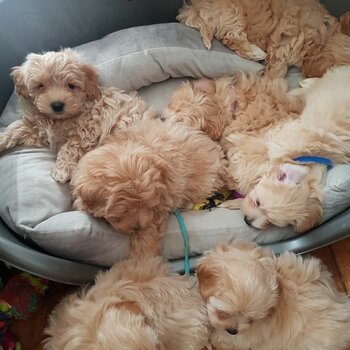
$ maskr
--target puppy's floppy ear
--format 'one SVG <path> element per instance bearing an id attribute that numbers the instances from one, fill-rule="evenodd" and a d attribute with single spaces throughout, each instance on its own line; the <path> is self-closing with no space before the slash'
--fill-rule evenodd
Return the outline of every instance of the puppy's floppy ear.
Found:
<path id="1" fill-rule="evenodd" d="M 320 201 L 316 199 L 312 198 L 308 204 L 307 208 L 306 209 L 306 214 L 301 217 L 296 219 L 293 225 L 293 227 L 294 231 L 298 233 L 302 233 L 307 231 L 311 229 L 318 223 L 319 223 L 322 217 L 322 209 Z"/>
<path id="2" fill-rule="evenodd" d="M 281 166 L 278 171 L 277 174 L 276 178 L 278 182 L 293 186 L 300 184 L 300 183 L 304 178 L 307 173 L 308 173 L 309 169 L 307 166 L 305 166 L 294 164 L 286 163 Z"/>
<path id="3" fill-rule="evenodd" d="M 93 99 L 95 99 L 99 97 L 100 89 L 99 91 L 98 80 L 99 78 L 97 73 L 95 69 L 91 66 L 86 64 L 82 64 L 80 67 L 83 72 L 85 73 L 86 77 L 85 91 L 88 98 Z"/>
<path id="4" fill-rule="evenodd" d="M 15 91 L 18 96 L 28 97 L 29 95 L 29 93 L 24 81 L 24 77 L 21 66 L 17 66 L 12 68 L 12 72 L 10 74 L 14 82 Z"/>
<path id="5" fill-rule="evenodd" d="M 211 267 L 211 263 L 204 258 L 204 259 L 198 266 L 196 273 L 197 279 L 198 281 L 199 291 L 202 297 L 206 300 L 211 296 L 214 295 L 218 287 L 216 282 L 219 274 L 219 270 L 217 266 L 213 265 Z"/>

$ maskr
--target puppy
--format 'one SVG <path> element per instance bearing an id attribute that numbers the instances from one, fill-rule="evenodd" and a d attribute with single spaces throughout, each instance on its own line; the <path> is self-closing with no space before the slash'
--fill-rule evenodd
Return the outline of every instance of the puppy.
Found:
<path id="1" fill-rule="evenodd" d="M 115 134 L 115 140 L 111 139 L 104 145 L 86 154 L 80 161 L 71 181 L 75 209 L 85 211 L 96 217 L 103 217 L 117 230 L 127 234 L 132 234 L 130 254 L 136 256 L 159 254 L 160 244 L 160 239 L 164 231 L 167 217 L 170 211 L 183 207 L 189 202 L 197 202 L 211 194 L 225 185 L 227 164 L 221 147 L 202 132 L 191 127 L 187 127 L 181 123 L 172 123 L 157 121 L 145 120 Z"/>
<path id="2" fill-rule="evenodd" d="M 23 111 L 23 118 L 11 124 L 0 136 L 0 152 L 19 145 L 31 147 L 46 147 L 58 153 L 52 173 L 53 178 L 57 181 L 63 183 L 70 180 L 72 172 L 82 155 L 94 148 L 117 129 L 124 128 L 132 124 L 137 120 L 154 117 L 155 113 L 147 107 L 146 103 L 136 96 L 123 93 L 114 88 L 106 88 L 98 86 L 98 76 L 93 67 L 83 63 L 75 52 L 69 49 L 58 52 L 49 52 L 42 54 L 29 54 L 25 62 L 19 67 L 14 67 L 11 75 L 14 81 L 16 93 L 20 98 Z"/>
<path id="3" fill-rule="evenodd" d="M 217 350 L 314 350 L 345 350 L 350 343 L 350 302 L 346 294 L 338 292 L 329 273 L 317 258 L 304 259 L 288 252 L 276 257 L 268 251 L 251 242 L 237 241 L 230 245 L 220 245 L 213 251 L 207 252 L 198 264 L 197 275 L 200 292 L 207 304 L 209 319 L 214 330 L 210 340 Z"/>
<path id="4" fill-rule="evenodd" d="M 291 224 L 296 232 L 304 232 L 312 228 L 322 220 L 322 205 L 323 199 L 322 188 L 327 170 L 326 166 L 317 162 L 301 163 L 293 159 L 300 156 L 315 156 L 324 157 L 336 164 L 350 163 L 350 91 L 348 87 L 350 79 L 350 66 L 331 69 L 323 78 L 308 79 L 303 83 L 305 92 L 306 104 L 300 118 L 288 121 L 280 127 L 272 129 L 265 144 L 267 152 L 268 164 L 266 172 L 262 174 L 258 183 L 242 202 L 241 208 L 246 217 L 245 221 L 254 227 L 260 229 L 266 229 L 270 224 L 282 227 Z M 256 156 L 252 152 L 252 157 Z"/>
<path id="5" fill-rule="evenodd" d="M 232 120 L 234 105 L 236 100 L 234 94 L 231 78 L 221 78 L 216 80 L 202 79 L 189 82 L 184 82 L 173 94 L 169 103 L 162 113 L 162 118 L 176 123 L 179 122 L 205 132 L 212 140 L 217 141 L 221 139 L 223 132 L 227 126 Z"/>
<path id="6" fill-rule="evenodd" d="M 94 350 L 99 349 L 112 350 L 116 349 L 125 350 L 175 350 L 184 349 L 201 350 L 207 344 L 209 336 L 209 324 L 205 307 L 196 287 L 196 282 L 194 278 L 171 274 L 160 258 L 154 258 L 147 260 L 125 260 L 114 265 L 109 271 L 98 273 L 94 286 L 79 293 L 75 293 L 66 297 L 54 310 L 49 319 L 49 324 L 45 332 L 48 337 L 45 341 L 44 350 L 60 350 L 64 349 L 77 350 Z"/>
<path id="7" fill-rule="evenodd" d="M 190 4 L 185 4 L 181 9 L 177 18 L 181 23 L 199 30 L 205 46 L 210 50 L 212 38 L 215 37 L 242 57 L 257 60 L 267 59 L 266 74 L 272 77 L 284 77 L 289 65 L 300 67 L 305 75 L 311 77 L 321 77 L 330 67 L 350 64 L 350 37 L 342 33 L 340 24 L 336 18 L 330 15 L 326 9 L 316 0 L 269 0 L 265 1 L 255 0 L 191 0 Z"/>
<path id="8" fill-rule="evenodd" d="M 214 80 L 202 79 L 184 83 L 174 92 L 168 105 L 163 112 L 162 117 L 166 120 L 183 123 L 201 130 L 208 134 L 213 140 L 220 141 L 223 135 L 226 136 L 234 132 L 250 135 L 257 135 L 263 130 L 269 129 L 283 119 L 300 114 L 303 107 L 303 99 L 294 92 L 287 94 L 287 82 L 283 79 L 272 79 L 253 73 L 246 73 L 238 70 L 233 77 L 222 77 Z"/>
<path id="9" fill-rule="evenodd" d="M 290 118 L 295 118 L 299 116 L 303 108 L 304 102 L 302 95 L 287 92 L 287 82 L 282 78 L 273 79 L 249 73 L 238 72 L 232 77 L 224 77 L 213 80 L 203 79 L 185 83 L 174 93 L 162 116 L 169 121 L 181 122 L 189 126 L 195 127 L 204 131 L 214 140 L 220 141 L 229 161 L 229 167 L 228 184 L 231 189 L 237 190 L 243 194 L 247 194 L 256 184 L 267 160 L 266 148 L 264 141 L 267 130 Z M 250 160 L 254 151 L 254 161 Z M 248 152 L 250 158 L 245 157 Z"/>

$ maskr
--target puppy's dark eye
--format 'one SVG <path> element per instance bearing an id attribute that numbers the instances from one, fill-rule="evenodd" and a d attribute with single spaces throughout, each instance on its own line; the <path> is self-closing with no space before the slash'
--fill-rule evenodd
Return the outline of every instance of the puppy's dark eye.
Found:
<path id="1" fill-rule="evenodd" d="M 260 207 L 260 202 L 257 198 L 254 202 L 255 207 Z"/>
<path id="2" fill-rule="evenodd" d="M 41 83 L 39 83 L 36 87 L 36 89 L 41 89 L 45 86 Z"/>
<path id="3" fill-rule="evenodd" d="M 73 90 L 77 87 L 74 85 L 69 83 L 68 85 L 67 83 L 67 87 L 71 90 Z"/>

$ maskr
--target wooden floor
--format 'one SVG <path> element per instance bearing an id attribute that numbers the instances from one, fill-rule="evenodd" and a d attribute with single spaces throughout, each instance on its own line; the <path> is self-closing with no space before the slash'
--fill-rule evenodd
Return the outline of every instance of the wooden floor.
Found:
<path id="1" fill-rule="evenodd" d="M 39 311 L 34 316 L 27 320 L 23 321 L 17 321 L 12 324 L 11 328 L 14 334 L 18 337 L 22 344 L 22 350 L 42 350 L 42 336 L 43 330 L 46 325 L 48 315 L 57 302 L 67 293 L 72 291 L 74 289 L 70 286 L 58 285 L 53 285 L 49 291 L 44 304 Z M 321 259 L 328 267 L 333 275 L 335 281 L 339 290 L 347 292 L 350 296 L 350 238 L 327 247 L 317 250 L 311 254 Z"/>

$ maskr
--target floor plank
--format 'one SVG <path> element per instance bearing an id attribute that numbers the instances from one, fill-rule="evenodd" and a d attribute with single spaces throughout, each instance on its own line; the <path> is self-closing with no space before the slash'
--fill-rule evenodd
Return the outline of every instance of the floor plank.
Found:
<path id="1" fill-rule="evenodd" d="M 343 284 L 344 284 L 348 294 L 350 297 L 350 238 L 343 240 L 333 244 L 331 248 L 335 257 L 336 263 L 341 275 L 341 277 Z"/>
<path id="2" fill-rule="evenodd" d="M 310 255 L 317 257 L 324 263 L 322 264 L 326 265 L 330 272 L 334 280 L 339 291 L 345 292 L 346 290 L 345 286 L 342 279 L 333 251 L 330 245 L 326 247 L 322 248 L 315 251 Z"/>

